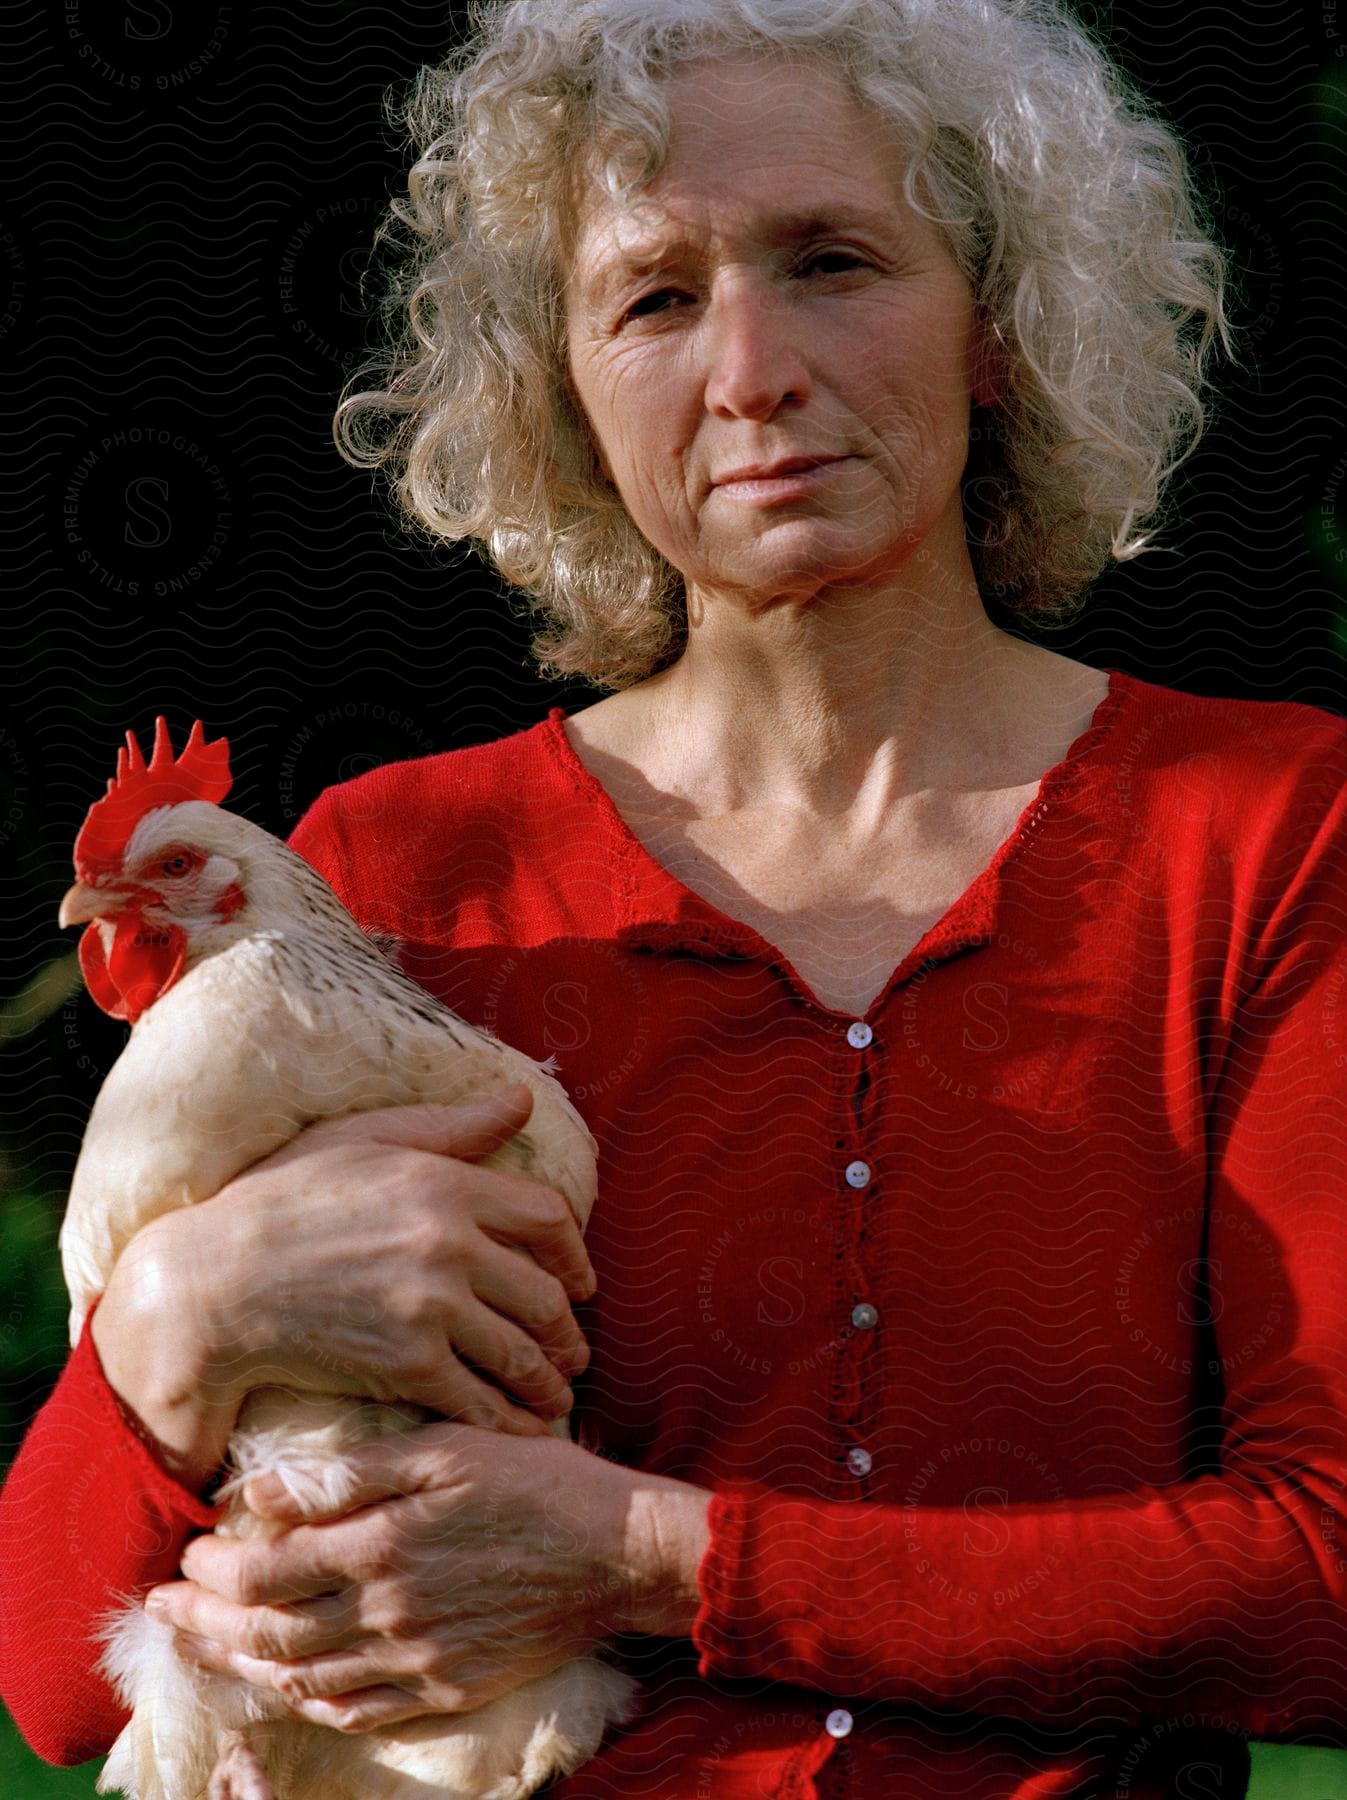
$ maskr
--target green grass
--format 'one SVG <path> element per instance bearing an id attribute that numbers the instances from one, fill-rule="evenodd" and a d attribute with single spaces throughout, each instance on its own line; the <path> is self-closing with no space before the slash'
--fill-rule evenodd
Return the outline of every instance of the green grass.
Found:
<path id="1" fill-rule="evenodd" d="M 7 1711 L 0 1707 L 0 1792 L 9 1800 L 47 1800 L 48 1796 L 68 1800 L 95 1795 L 95 1783 L 105 1759 L 99 1758 L 75 1768 L 55 1768 L 43 1763 L 27 1749 Z"/>
<path id="2" fill-rule="evenodd" d="M 1248 1800 L 1347 1800 L 1347 1752 L 1335 1749 L 1254 1742 L 1250 1745 L 1251 1777 L 1247 1792 Z"/>

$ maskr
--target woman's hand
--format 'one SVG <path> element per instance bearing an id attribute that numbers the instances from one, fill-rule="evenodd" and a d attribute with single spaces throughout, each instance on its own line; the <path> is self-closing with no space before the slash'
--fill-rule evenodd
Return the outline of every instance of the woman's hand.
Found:
<path id="1" fill-rule="evenodd" d="M 569 1303 L 593 1294 L 594 1276 L 569 1204 L 556 1190 L 528 1177 L 475 1164 L 522 1128 L 533 1098 L 523 1083 L 483 1101 L 390 1108 L 315 1123 L 199 1205 L 166 1215 L 139 1233 L 120 1258 L 92 1323 L 109 1382 L 198 1483 L 218 1467 L 244 1395 L 260 1384 L 418 1402 L 452 1417 L 528 1435 L 545 1433 L 544 1419 L 564 1416 L 572 1401 L 565 1376 L 582 1370 L 589 1356 Z"/>
<path id="2" fill-rule="evenodd" d="M 705 1522 L 710 1493 L 687 1484 L 634 1472 L 556 1438 L 512 1438 L 462 1425 L 433 1425 L 358 1448 L 350 1457 L 360 1483 L 347 1513 L 326 1523 L 302 1523 L 267 1544 L 201 1536 L 189 1545 L 181 1564 L 187 1579 L 156 1588 L 146 1603 L 180 1632 L 179 1648 L 203 1665 L 267 1689 L 292 1714 L 345 1731 L 362 1731 L 425 1714 L 467 1712 L 583 1653 L 615 1630 L 688 1631 L 698 1603 L 695 1574 L 708 1538 Z M 252 1510 L 289 1522 L 299 1516 L 277 1483 L 267 1477 L 250 1483 L 245 1495 Z"/>

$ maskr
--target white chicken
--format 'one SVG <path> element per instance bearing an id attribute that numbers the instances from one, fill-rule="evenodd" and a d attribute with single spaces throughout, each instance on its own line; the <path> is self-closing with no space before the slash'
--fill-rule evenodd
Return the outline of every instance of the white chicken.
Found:
<path id="1" fill-rule="evenodd" d="M 79 956 L 93 999 L 133 1028 L 90 1113 L 59 1242 L 71 1303 L 71 1343 L 129 1239 L 159 1214 L 206 1200 L 244 1169 L 320 1118 L 405 1103 L 462 1101 L 524 1081 L 534 1098 L 527 1127 L 481 1162 L 531 1175 L 565 1194 L 583 1230 L 596 1193 L 596 1144 L 560 1085 L 541 1064 L 467 1023 L 412 982 L 373 943 L 314 869 L 263 829 L 219 808 L 230 785 L 227 742 L 206 743 L 199 721 L 176 762 L 162 717 L 148 766 L 131 733 L 106 796 L 92 808 L 75 844 L 76 883 L 62 901 L 60 924 L 85 923 Z M 433 1716 L 353 1737 L 268 1711 L 259 1691 L 179 1660 L 170 1629 L 132 1604 L 108 1623 L 105 1667 L 132 1718 L 112 1749 L 97 1788 L 146 1800 L 204 1800 L 220 1742 L 232 1739 L 265 1766 L 277 1800 L 517 1800 L 593 1755 L 606 1728 L 629 1717 L 636 1684 L 597 1656 L 579 1659 L 468 1714 Z M 284 1529 L 247 1511 L 243 1481 L 268 1469 L 297 1496 L 340 1504 L 351 1491 L 343 1452 L 363 1440 L 404 1431 L 434 1416 L 422 1408 L 265 1389 L 247 1399 L 231 1444 L 221 1535 L 262 1539 Z"/>

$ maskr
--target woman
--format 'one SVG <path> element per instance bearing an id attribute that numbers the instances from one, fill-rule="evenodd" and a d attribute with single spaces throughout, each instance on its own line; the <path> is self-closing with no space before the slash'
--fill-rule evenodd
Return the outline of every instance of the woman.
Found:
<path id="1" fill-rule="evenodd" d="M 1200 700 L 1049 653 L 992 626 L 983 599 L 1060 619 L 1110 557 L 1135 555 L 1165 472 L 1200 428 L 1203 357 L 1223 323 L 1220 258 L 1201 229 L 1176 150 L 1076 29 L 1045 5 L 845 0 L 524 0 L 493 12 L 463 65 L 423 82 L 411 342 L 380 393 L 355 397 L 342 416 L 356 455 L 395 462 L 413 515 L 446 537 L 477 536 L 544 610 L 539 658 L 612 691 L 595 705 L 486 746 L 381 769 L 324 794 L 291 840 L 427 988 L 531 1054 L 549 1049 L 600 1145 L 601 1188 L 587 1253 L 472 1164 L 522 1113 L 430 1119 L 421 1108 L 320 1127 L 128 1251 L 6 1488 L 8 1542 L 55 1514 L 89 1564 L 64 1665 L 17 1578 L 7 1584 L 34 1673 L 8 1670 L 6 1696 L 38 1749 L 65 1761 L 105 1744 L 119 1722 L 80 1636 L 111 1589 L 153 1587 L 190 1653 L 345 1731 L 471 1706 L 601 1641 L 643 1680 L 647 1707 L 556 1795 L 1016 1796 L 1237 1792 L 1245 1737 L 1347 1737 L 1347 1345 L 1342 1158 L 1347 830 L 1341 722 L 1304 706 Z M 333 1356 L 438 1383 L 450 1421 L 370 1453 L 362 1508 L 260 1548 L 194 1538 L 240 1396 L 261 1378 L 324 1387 Z M 580 1371 L 581 1446 L 527 1434 L 568 1400 L 556 1370 Z M 97 1444 L 104 1532 L 91 1544 L 68 1499 Z M 244 1755 L 221 1765 L 220 1795 L 265 1796 L 266 1774 Z"/>

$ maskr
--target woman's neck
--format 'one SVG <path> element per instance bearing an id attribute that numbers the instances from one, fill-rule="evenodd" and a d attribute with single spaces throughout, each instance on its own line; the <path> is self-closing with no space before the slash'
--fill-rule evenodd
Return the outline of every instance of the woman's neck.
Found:
<path id="1" fill-rule="evenodd" d="M 977 619 L 943 620 L 941 629 L 887 634 L 873 625 L 825 635 L 816 619 L 760 617 L 748 630 L 705 614 L 678 663 L 622 697 L 632 750 L 640 739 L 640 764 L 654 788 L 695 806 L 703 818 L 783 808 L 842 823 L 862 835 L 891 813 L 905 796 L 929 789 L 1015 782 L 1027 723 L 1026 710 L 1048 706 L 1044 677 L 1051 654 L 1016 640 L 989 623 L 979 601 Z"/>

